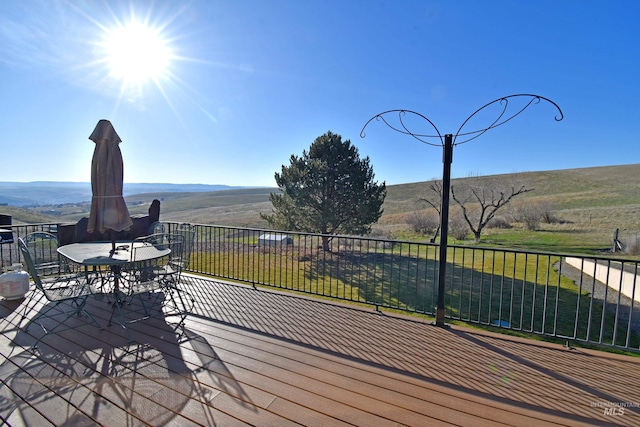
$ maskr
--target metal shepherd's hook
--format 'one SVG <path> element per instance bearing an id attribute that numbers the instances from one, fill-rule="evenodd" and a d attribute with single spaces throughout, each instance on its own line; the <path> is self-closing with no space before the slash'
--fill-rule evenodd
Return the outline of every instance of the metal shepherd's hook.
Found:
<path id="1" fill-rule="evenodd" d="M 395 131 L 412 137 L 425 144 L 443 147 L 443 162 L 442 195 L 440 215 L 440 223 L 441 227 L 439 249 L 438 290 L 437 297 L 436 318 L 435 325 L 444 327 L 445 311 L 444 305 L 447 249 L 451 166 L 454 146 L 468 142 L 479 137 L 488 131 L 506 123 L 522 113 L 532 105 L 545 101 L 553 105 L 557 110 L 559 115 L 554 116 L 556 121 L 561 121 L 564 116 L 559 106 L 549 99 L 538 95 L 528 94 L 515 94 L 499 98 L 482 106 L 464 120 L 455 134 L 447 134 L 443 136 L 434 123 L 427 117 L 414 111 L 402 109 L 390 110 L 375 115 L 366 122 L 359 135 L 363 138 L 366 136 L 365 129 L 372 121 L 381 121 Z M 487 126 L 471 131 L 463 132 L 463 128 L 481 111 L 494 104 L 498 104 L 502 107 L 496 119 Z M 407 116 L 415 116 L 427 122 L 435 130 L 435 134 L 427 134 L 417 133 L 410 129 L 407 123 Z M 515 98 L 529 98 L 525 104 L 511 115 L 507 114 L 510 101 Z M 392 121 L 389 117 L 397 114 L 397 119 Z M 459 136 L 462 140 L 458 141 Z"/>

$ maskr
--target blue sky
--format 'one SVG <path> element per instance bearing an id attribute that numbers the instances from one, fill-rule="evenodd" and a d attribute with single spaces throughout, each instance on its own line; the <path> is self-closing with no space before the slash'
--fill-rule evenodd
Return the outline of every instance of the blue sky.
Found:
<path id="1" fill-rule="evenodd" d="M 2 161 L 0 181 L 88 181 L 94 144 L 88 138 L 99 119 L 110 119 L 121 138 L 126 182 L 159 182 L 275 186 L 274 173 L 329 129 L 356 144 L 362 157 L 369 155 L 377 180 L 395 184 L 429 180 L 442 175 L 442 150 L 393 131 L 377 121 L 369 125 L 363 139 L 360 130 L 371 117 L 388 109 L 412 109 L 431 119 L 442 134 L 455 133 L 467 117 L 489 101 L 516 93 L 533 93 L 555 101 L 565 113 L 564 121 L 556 122 L 557 109 L 547 102 L 536 104 L 512 121 L 454 149 L 452 173 L 455 177 L 639 163 L 640 61 L 640 1 L 551 1 L 307 0 L 81 1 L 25 0 L 0 2 L 0 127 L 2 131 Z M 111 40 L 133 25 L 157 38 L 164 61 L 135 81 L 131 74 L 137 70 L 118 68 Z M 144 44 L 143 52 L 133 53 L 130 62 L 155 63 L 152 49 Z M 491 109 L 463 130 L 474 130 L 490 123 L 498 110 Z M 427 122 L 414 123 L 416 133 L 432 133 Z M 138 42 L 128 38 L 122 51 Z"/>

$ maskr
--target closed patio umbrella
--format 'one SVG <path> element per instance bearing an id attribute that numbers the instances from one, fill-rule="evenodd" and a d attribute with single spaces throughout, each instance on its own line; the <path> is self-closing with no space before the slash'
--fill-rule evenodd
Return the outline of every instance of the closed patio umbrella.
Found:
<path id="1" fill-rule="evenodd" d="M 92 233 L 96 231 L 103 233 L 107 230 L 111 230 L 111 239 L 113 243 L 112 251 L 115 251 L 115 233 L 131 228 L 132 221 L 122 194 L 123 188 L 123 160 L 119 145 L 121 140 L 109 120 L 100 120 L 89 138 L 96 144 L 92 160 L 91 174 L 92 196 L 91 210 L 87 227 L 87 232 Z"/>

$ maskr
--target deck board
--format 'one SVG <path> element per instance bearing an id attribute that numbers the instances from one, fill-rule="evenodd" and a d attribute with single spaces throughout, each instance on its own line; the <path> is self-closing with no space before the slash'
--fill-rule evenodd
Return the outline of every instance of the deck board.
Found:
<path id="1" fill-rule="evenodd" d="M 426 321 L 274 291 L 184 275 L 182 284 L 197 300 L 183 327 L 174 331 L 176 317 L 146 319 L 130 325 L 131 343 L 122 327 L 116 324 L 99 330 L 82 318 L 72 320 L 83 327 L 46 336 L 35 351 L 31 346 L 43 331 L 26 325 L 46 304 L 37 292 L 20 301 L 0 301 L 0 418 L 6 425 L 133 425 L 218 426 L 251 425 L 266 426 L 411 425 L 640 425 L 640 358 L 582 349 L 566 349 L 561 346 L 458 327 L 436 327 Z M 89 310 L 101 324 L 107 324 L 112 306 L 105 300 L 90 299 Z M 605 414 L 604 408 L 593 405 L 618 402 L 629 405 L 622 415 Z M 136 312 L 135 303 L 126 313 Z"/>

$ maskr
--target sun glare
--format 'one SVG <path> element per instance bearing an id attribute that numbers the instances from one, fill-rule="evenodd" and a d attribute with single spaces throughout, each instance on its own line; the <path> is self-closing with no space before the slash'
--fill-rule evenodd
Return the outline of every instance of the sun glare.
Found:
<path id="1" fill-rule="evenodd" d="M 121 80 L 124 85 L 140 85 L 150 80 L 158 81 L 161 77 L 167 74 L 171 56 L 171 52 L 166 41 L 158 30 L 137 22 L 132 22 L 109 32 L 105 41 L 106 57 L 111 76 L 116 79 Z"/>

